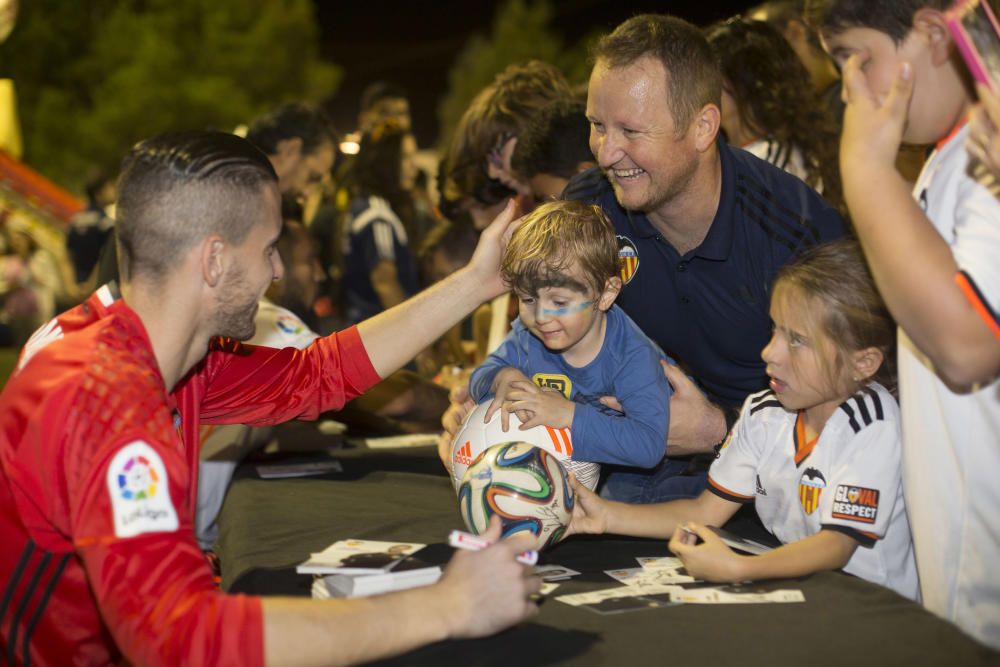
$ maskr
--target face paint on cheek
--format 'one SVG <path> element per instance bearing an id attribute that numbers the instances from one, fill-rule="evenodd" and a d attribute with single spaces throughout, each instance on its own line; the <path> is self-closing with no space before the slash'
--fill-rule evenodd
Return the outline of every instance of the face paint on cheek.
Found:
<path id="1" fill-rule="evenodd" d="M 593 301 L 586 301 L 578 304 L 571 305 L 553 309 L 545 308 L 541 308 L 540 311 L 542 315 L 551 316 L 562 316 L 577 313 L 587 309 L 593 305 Z"/>

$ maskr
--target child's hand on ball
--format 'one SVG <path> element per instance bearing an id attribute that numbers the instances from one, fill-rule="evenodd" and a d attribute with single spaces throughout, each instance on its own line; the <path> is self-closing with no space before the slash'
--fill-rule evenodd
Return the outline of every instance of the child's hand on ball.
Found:
<path id="1" fill-rule="evenodd" d="M 575 475 L 570 472 L 569 479 L 570 484 L 575 496 L 575 502 L 572 517 L 566 532 L 566 536 L 574 534 L 600 534 L 606 532 L 608 519 L 608 503 L 576 479 Z"/>

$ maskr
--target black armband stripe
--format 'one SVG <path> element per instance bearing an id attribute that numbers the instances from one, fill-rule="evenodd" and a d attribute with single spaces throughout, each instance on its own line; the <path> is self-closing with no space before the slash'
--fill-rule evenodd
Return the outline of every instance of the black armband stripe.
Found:
<path id="1" fill-rule="evenodd" d="M 741 504 L 748 504 L 754 501 L 754 496 L 745 496 L 729 490 L 721 486 L 708 476 L 708 484 L 706 488 L 712 493 L 725 500 Z"/>
<path id="2" fill-rule="evenodd" d="M 877 542 L 877 538 L 867 533 L 845 526 L 837 524 L 821 524 L 821 529 L 835 531 L 850 537 L 858 542 L 861 547 L 871 548 Z"/>

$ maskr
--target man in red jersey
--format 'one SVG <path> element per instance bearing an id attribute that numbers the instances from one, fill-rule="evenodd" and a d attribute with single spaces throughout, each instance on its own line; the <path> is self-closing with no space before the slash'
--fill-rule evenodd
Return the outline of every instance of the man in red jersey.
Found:
<path id="1" fill-rule="evenodd" d="M 161 136 L 136 145 L 124 162 L 117 213 L 122 286 L 104 285 L 82 305 L 56 318 L 33 335 L 0 398 L 0 643 L 8 664 L 283 664 L 348 663 L 391 655 L 438 639 L 486 635 L 525 618 L 536 609 L 528 598 L 540 585 L 514 558 L 527 542 L 511 538 L 479 553 L 458 553 L 436 586 L 368 599 L 327 601 L 233 596 L 218 592 L 193 534 L 199 422 L 269 424 L 337 409 L 410 359 L 479 304 L 503 291 L 496 268 L 514 212 L 510 206 L 485 232 L 470 264 L 418 296 L 372 319 L 299 350 L 243 346 L 234 340 L 252 336 L 258 299 L 284 269 L 275 247 L 282 222 L 275 174 L 265 155 L 238 137 L 213 131 Z M 498 524 L 487 536 L 498 540 Z"/>

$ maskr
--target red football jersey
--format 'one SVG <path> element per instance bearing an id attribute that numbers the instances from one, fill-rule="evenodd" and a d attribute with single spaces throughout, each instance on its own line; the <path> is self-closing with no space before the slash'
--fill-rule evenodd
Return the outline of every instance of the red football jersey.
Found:
<path id="1" fill-rule="evenodd" d="M 219 593 L 193 533 L 200 422 L 271 424 L 335 409 L 379 381 L 355 328 L 320 340 L 305 350 L 278 350 L 221 342 L 170 392 L 165 388 L 146 332 L 138 316 L 105 285 L 81 305 L 42 327 L 25 347 L 18 368 L 0 395 L 0 536 L 0 636 L 8 663 L 41 665 L 108 664 L 126 659 L 135 665 L 263 664 L 263 630 L 260 603 L 256 598 Z"/>

